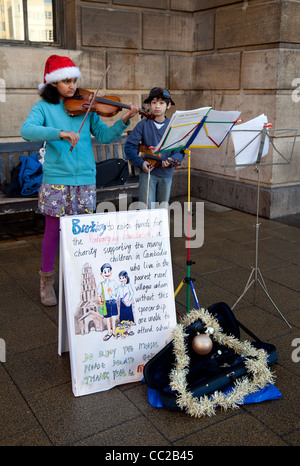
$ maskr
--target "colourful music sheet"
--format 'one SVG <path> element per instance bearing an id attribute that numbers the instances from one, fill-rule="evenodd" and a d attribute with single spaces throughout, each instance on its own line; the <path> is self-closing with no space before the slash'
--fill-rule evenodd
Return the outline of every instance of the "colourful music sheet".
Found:
<path id="1" fill-rule="evenodd" d="M 189 147 L 192 148 L 218 148 L 222 143 L 238 119 L 240 115 L 240 111 L 218 111 L 211 109 L 200 130 L 193 141 Z"/>
<path id="2" fill-rule="evenodd" d="M 199 130 L 199 126 L 203 124 L 203 120 L 212 108 L 210 107 L 205 107 L 188 111 L 176 111 L 172 116 L 164 134 L 159 144 L 155 148 L 154 153 L 183 149 L 187 147 L 195 132 Z"/>

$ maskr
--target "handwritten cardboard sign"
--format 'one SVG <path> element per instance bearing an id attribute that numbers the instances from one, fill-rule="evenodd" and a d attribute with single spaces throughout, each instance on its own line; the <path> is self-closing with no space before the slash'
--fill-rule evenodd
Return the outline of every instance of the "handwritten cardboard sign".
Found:
<path id="1" fill-rule="evenodd" d="M 147 361 L 170 341 L 176 320 L 169 236 L 168 213 L 165 209 L 101 213 L 89 215 L 61 217 L 61 253 L 69 347 L 72 377 L 72 387 L 75 397 L 109 389 L 117 385 L 138 381 L 143 378 L 143 367 Z"/>

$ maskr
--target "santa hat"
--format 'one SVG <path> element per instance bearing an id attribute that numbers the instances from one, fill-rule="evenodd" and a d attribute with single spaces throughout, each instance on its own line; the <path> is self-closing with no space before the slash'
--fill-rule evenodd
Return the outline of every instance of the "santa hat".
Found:
<path id="1" fill-rule="evenodd" d="M 76 78 L 80 78 L 81 74 L 80 70 L 75 65 L 71 59 L 67 57 L 58 56 L 56 55 L 51 55 L 47 60 L 45 66 L 43 83 L 40 83 L 38 87 L 41 92 L 47 83 L 51 83 L 58 82 L 62 80 Z"/>

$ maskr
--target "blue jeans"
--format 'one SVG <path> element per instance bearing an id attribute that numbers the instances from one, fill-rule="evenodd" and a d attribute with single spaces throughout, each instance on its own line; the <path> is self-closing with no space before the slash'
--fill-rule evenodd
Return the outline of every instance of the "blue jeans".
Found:
<path id="1" fill-rule="evenodd" d="M 151 204 L 156 202 L 160 204 L 161 203 L 168 203 L 169 201 L 172 183 L 172 178 L 168 178 L 160 177 L 150 174 L 149 186 L 148 203 L 148 208 L 151 208 Z M 144 203 L 146 208 L 147 204 L 148 182 L 148 174 L 141 171 L 139 177 L 139 202 Z"/>

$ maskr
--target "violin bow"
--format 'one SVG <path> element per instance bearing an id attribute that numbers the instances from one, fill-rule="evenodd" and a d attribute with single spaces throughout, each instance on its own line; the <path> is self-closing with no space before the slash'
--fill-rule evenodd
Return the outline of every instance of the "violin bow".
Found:
<path id="1" fill-rule="evenodd" d="M 96 99 L 98 93 L 103 84 L 105 78 L 111 65 L 110 63 L 109 63 L 100 81 L 95 93 L 94 94 L 93 98 L 92 98 L 87 111 L 79 129 L 77 134 L 79 135 L 81 130 L 92 107 L 93 106 Z M 71 146 L 69 153 L 71 153 L 73 149 L 76 146 Z"/>

